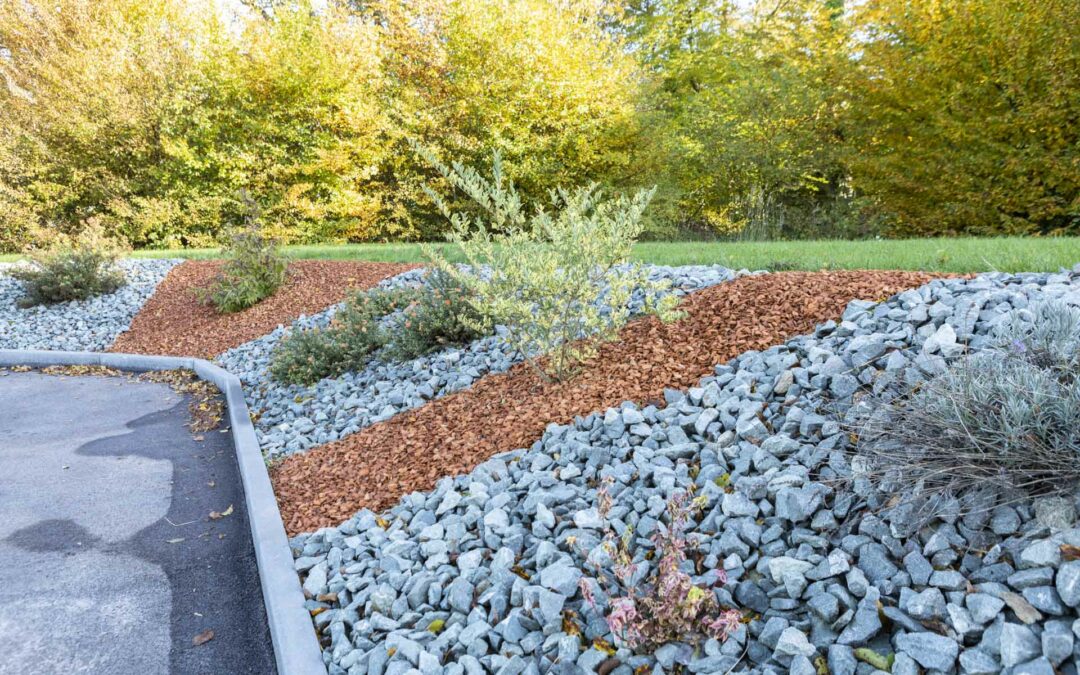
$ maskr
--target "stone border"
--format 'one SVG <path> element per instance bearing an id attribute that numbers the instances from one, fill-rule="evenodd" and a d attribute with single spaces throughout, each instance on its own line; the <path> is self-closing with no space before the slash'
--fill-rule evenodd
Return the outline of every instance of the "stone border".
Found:
<path id="1" fill-rule="evenodd" d="M 279 675 L 323 675 L 327 672 L 322 659 L 321 650 L 310 616 L 304 605 L 304 596 L 268 474 L 238 378 L 222 368 L 202 359 L 85 352 L 14 350 L 0 350 L 0 367 L 22 366 L 41 367 L 55 365 L 98 365 L 129 371 L 169 370 L 182 368 L 194 371 L 200 378 L 216 385 L 226 398 L 237 461 L 243 484 L 248 515 L 257 562 L 264 603 Z"/>

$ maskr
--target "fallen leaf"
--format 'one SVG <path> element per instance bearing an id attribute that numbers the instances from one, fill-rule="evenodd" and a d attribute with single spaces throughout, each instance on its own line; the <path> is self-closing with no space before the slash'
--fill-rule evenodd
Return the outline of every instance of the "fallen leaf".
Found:
<path id="1" fill-rule="evenodd" d="M 597 667 L 597 675 L 607 675 L 617 668 L 621 663 L 620 659 L 612 658 L 608 658 Z"/>
<path id="2" fill-rule="evenodd" d="M 193 646 L 200 646 L 214 639 L 214 632 L 210 628 L 199 633 L 193 637 L 192 642 Z"/>
<path id="3" fill-rule="evenodd" d="M 511 568 L 511 572 L 512 572 L 526 581 L 530 580 L 530 576 L 524 568 L 519 565 L 516 565 Z"/>
<path id="4" fill-rule="evenodd" d="M 1004 601 L 1014 612 L 1021 621 L 1026 624 L 1032 624 L 1039 621 L 1043 618 L 1042 614 L 1034 607 L 1021 595 L 1011 592 L 1006 591 L 999 594 L 1000 599 Z"/>
<path id="5" fill-rule="evenodd" d="M 617 651 L 611 643 L 599 638 L 595 638 L 593 642 L 593 647 L 599 651 L 605 653 L 609 656 L 613 656 Z"/>
<path id="6" fill-rule="evenodd" d="M 233 506 L 231 503 L 228 508 L 222 512 L 212 511 L 209 515 L 210 520 L 217 520 L 230 515 L 233 513 Z"/>
<path id="7" fill-rule="evenodd" d="M 1080 546 L 1076 546 L 1067 544 L 1062 544 L 1060 547 L 1060 552 L 1064 560 L 1071 561 L 1080 560 Z"/>
<path id="8" fill-rule="evenodd" d="M 854 656 L 856 660 L 862 661 L 879 670 L 889 672 L 891 668 L 894 658 L 893 654 L 884 655 L 880 654 L 869 648 L 858 648 L 854 650 Z"/>
<path id="9" fill-rule="evenodd" d="M 562 620 L 562 631 L 567 634 L 572 635 L 581 635 L 581 629 L 576 621 L 576 613 L 572 610 L 564 610 Z"/>

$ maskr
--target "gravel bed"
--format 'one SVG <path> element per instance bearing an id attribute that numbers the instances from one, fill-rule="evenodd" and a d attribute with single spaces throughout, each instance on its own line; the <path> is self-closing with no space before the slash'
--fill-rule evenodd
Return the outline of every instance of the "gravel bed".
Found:
<path id="1" fill-rule="evenodd" d="M 218 357 L 217 363 L 239 377 L 244 384 L 248 405 L 258 416 L 256 428 L 263 451 L 269 457 L 283 456 L 340 439 L 401 412 L 422 406 L 426 401 L 466 388 L 486 374 L 504 372 L 522 359 L 499 334 L 478 340 L 466 346 L 448 348 L 405 362 L 374 359 L 361 371 L 323 380 L 311 386 L 285 385 L 272 380 L 268 371 L 273 349 L 289 331 L 328 325 L 336 310 L 336 306 L 318 314 L 299 318 L 289 327 L 280 327 L 269 334 L 228 351 Z M 719 266 L 650 267 L 650 278 L 671 280 L 671 292 L 680 295 L 731 280 L 749 272 L 732 270 Z M 421 284 L 423 270 L 411 270 L 381 282 L 381 287 Z M 638 293 L 632 301 L 632 306 L 640 307 L 644 294 Z"/>
<path id="2" fill-rule="evenodd" d="M 812 675 L 824 664 L 833 675 L 875 672 L 859 648 L 894 657 L 890 672 L 1075 673 L 1080 650 L 1080 561 L 1062 555 L 1060 544 L 1080 546 L 1074 503 L 1021 502 L 981 512 L 942 517 L 916 529 L 904 509 L 869 510 L 865 499 L 837 487 L 851 474 L 851 438 L 842 421 L 861 409 L 862 391 L 902 390 L 941 370 L 947 356 L 984 347 L 994 324 L 1041 301 L 1058 297 L 1080 305 L 1080 266 L 1069 274 L 984 275 L 970 280 L 940 280 L 879 303 L 852 301 L 841 320 L 762 352 L 745 352 L 687 391 L 668 391 L 664 408 L 625 405 L 550 429 L 532 447 L 494 457 L 468 475 L 446 478 L 431 493 L 413 493 L 382 515 L 363 510 L 340 526 L 296 537 L 291 541 L 331 675 L 427 673 L 661 673 L 788 672 Z M 620 646 L 612 658 L 594 640 L 615 641 L 601 615 L 582 600 L 578 582 L 594 585 L 586 556 L 602 561 L 598 482 L 611 479 L 611 524 L 618 532 L 632 527 L 641 579 L 649 574 L 648 539 L 663 524 L 666 499 L 694 484 L 708 506 L 690 525 L 705 558 L 698 584 L 711 585 L 722 568 L 730 581 L 715 591 L 721 603 L 754 613 L 726 643 L 706 642 L 698 650 L 676 642 L 640 655 Z"/>
<path id="3" fill-rule="evenodd" d="M 81 351 L 103 351 L 109 347 L 119 334 L 127 330 L 133 318 L 168 272 L 180 260 L 124 260 L 119 263 L 129 282 L 114 293 L 98 296 L 82 301 L 73 301 L 21 309 L 16 304 L 23 294 L 22 283 L 0 271 L 0 348 Z"/>

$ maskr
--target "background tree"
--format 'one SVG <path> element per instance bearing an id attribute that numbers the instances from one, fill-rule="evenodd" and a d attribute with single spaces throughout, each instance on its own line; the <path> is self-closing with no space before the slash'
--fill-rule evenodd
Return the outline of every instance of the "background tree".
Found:
<path id="1" fill-rule="evenodd" d="M 631 158 L 640 134 L 635 107 L 641 85 L 635 62 L 617 36 L 604 30 L 605 6 L 588 0 L 375 0 L 359 10 L 382 26 L 384 67 L 388 78 L 384 99 L 394 122 L 389 131 L 390 163 L 381 176 L 394 203 L 386 216 L 401 224 L 398 228 L 412 235 L 430 237 L 442 232 L 447 224 L 422 189 L 438 176 L 408 147 L 413 141 L 434 151 L 441 158 L 477 165 L 499 152 L 513 172 L 508 176 L 527 199 L 540 199 L 556 186 L 597 181 L 620 188 L 634 182 L 636 170 Z"/>
<path id="2" fill-rule="evenodd" d="M 673 221 L 696 224 L 727 233 L 768 224 L 778 235 L 814 226 L 814 213 L 834 203 L 841 193 L 845 175 L 839 158 L 842 136 L 844 94 L 841 83 L 851 32 L 837 3 L 818 0 L 785 0 L 749 3 L 708 0 L 653 0 L 629 9 L 643 62 L 655 81 L 649 98 L 648 137 L 654 144 L 646 151 L 668 168 L 662 198 Z"/>
<path id="3" fill-rule="evenodd" d="M 871 0 L 857 10 L 855 19 L 863 37 L 850 110 L 852 136 L 848 155 L 854 184 L 873 201 L 874 210 L 889 219 L 894 235 L 1080 233 L 1080 33 L 1080 3 L 1069 0 Z"/>

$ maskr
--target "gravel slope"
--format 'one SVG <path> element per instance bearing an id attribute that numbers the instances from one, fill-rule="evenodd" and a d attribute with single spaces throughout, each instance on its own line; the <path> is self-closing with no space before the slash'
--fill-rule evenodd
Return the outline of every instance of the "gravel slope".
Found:
<path id="1" fill-rule="evenodd" d="M 0 271 L 0 349 L 29 349 L 87 351 L 104 351 L 129 327 L 134 317 L 169 271 L 181 261 L 175 260 L 125 260 L 120 263 L 128 279 L 128 284 L 111 294 L 99 296 L 83 301 L 74 301 L 23 309 L 18 308 L 16 304 L 23 294 L 21 283 Z"/>
<path id="2" fill-rule="evenodd" d="M 484 673 L 670 672 L 678 665 L 693 673 L 754 672 L 814 673 L 823 664 L 835 675 L 873 672 L 856 659 L 856 648 L 894 656 L 891 672 L 1040 673 L 1076 673 L 1080 627 L 1080 562 L 1062 555 L 1061 544 L 1080 546 L 1074 504 L 1054 511 L 1029 501 L 938 519 L 919 529 L 902 509 L 869 508 L 884 501 L 880 495 L 842 492 L 839 481 L 851 475 L 851 440 L 841 423 L 863 390 L 902 390 L 942 369 L 945 357 L 984 347 L 992 326 L 1038 302 L 1055 297 L 1080 305 L 1080 268 L 1068 275 L 984 275 L 975 279 L 936 281 L 881 303 L 853 301 L 841 319 L 775 347 L 741 354 L 686 391 L 667 391 L 661 406 L 622 405 L 549 430 L 530 448 L 495 457 L 468 474 L 444 479 L 430 492 L 413 493 L 379 516 L 365 509 L 339 526 L 296 537 L 292 541 L 331 673 Z M 702 554 L 694 581 L 710 586 L 723 568 L 730 582 L 715 591 L 722 604 L 745 610 L 753 619 L 724 644 L 709 641 L 696 650 L 676 642 L 640 655 L 620 646 L 613 656 L 593 645 L 597 639 L 617 642 L 600 614 L 581 600 L 580 583 L 591 585 L 602 561 L 598 482 L 612 481 L 610 524 L 616 531 L 632 528 L 640 579 L 649 574 L 650 535 L 663 525 L 666 499 L 694 484 L 709 503 L 691 525 Z M 594 587 L 601 609 L 607 599 Z"/>
<path id="3" fill-rule="evenodd" d="M 904 272 L 840 272 L 832 273 L 784 273 L 745 277 L 690 294 L 680 306 L 686 317 L 667 326 L 653 318 L 631 322 L 567 383 L 548 383 L 523 363 L 503 374 L 487 376 L 470 387 L 373 426 L 339 441 L 287 457 L 274 467 L 271 474 L 286 528 L 291 534 L 341 522 L 362 507 L 378 510 L 393 505 L 404 493 L 431 489 L 440 478 L 466 472 L 495 454 L 530 445 L 551 424 L 560 424 L 628 400 L 644 405 L 662 398 L 665 387 L 690 387 L 720 363 L 750 349 L 762 349 L 813 328 L 816 323 L 839 316 L 850 299 L 887 296 L 928 281 L 931 275 Z"/>

